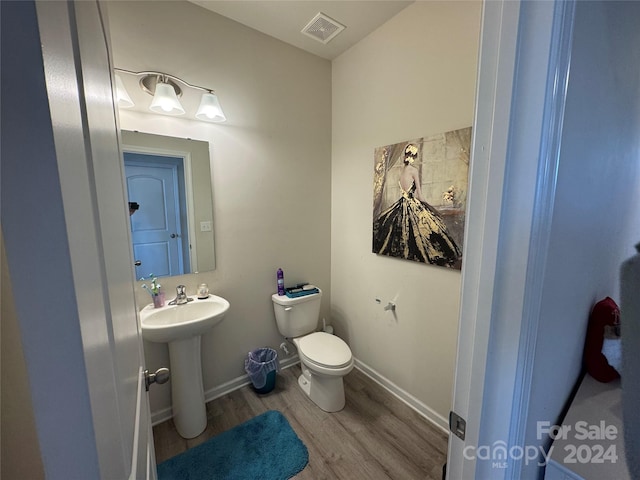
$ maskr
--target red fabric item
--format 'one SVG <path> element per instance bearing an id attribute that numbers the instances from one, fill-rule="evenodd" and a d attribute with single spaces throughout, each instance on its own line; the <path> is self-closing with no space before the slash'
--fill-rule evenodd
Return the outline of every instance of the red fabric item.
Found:
<path id="1" fill-rule="evenodd" d="M 607 383 L 620 377 L 619 373 L 612 367 L 609 364 L 606 358 L 602 353 L 605 330 L 605 326 L 610 325 L 618 325 L 620 313 L 617 305 L 613 299 L 606 297 L 595 305 L 590 315 L 585 344 L 584 355 L 584 362 L 588 373 L 595 379 L 603 383 Z"/>

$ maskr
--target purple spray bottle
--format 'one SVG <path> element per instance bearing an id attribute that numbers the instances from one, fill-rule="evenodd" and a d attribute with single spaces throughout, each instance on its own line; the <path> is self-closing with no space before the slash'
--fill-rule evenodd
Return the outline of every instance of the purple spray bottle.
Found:
<path id="1" fill-rule="evenodd" d="M 284 282 L 284 276 L 283 271 L 280 267 L 277 271 L 277 283 L 278 295 L 282 296 L 285 295 Z"/>

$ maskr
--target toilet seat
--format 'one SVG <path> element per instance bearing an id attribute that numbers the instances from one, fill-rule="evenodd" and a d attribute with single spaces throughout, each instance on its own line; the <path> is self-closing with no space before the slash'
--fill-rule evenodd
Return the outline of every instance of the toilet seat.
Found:
<path id="1" fill-rule="evenodd" d="M 352 353 L 349 347 L 343 340 L 336 336 L 323 332 L 317 332 L 296 339 L 299 352 L 311 363 L 325 368 L 334 369 L 338 369 L 349 365 L 352 361 Z"/>

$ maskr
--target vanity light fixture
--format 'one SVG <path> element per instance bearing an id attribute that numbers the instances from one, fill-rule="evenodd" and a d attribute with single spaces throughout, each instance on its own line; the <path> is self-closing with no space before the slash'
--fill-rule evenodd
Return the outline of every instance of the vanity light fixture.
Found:
<path id="1" fill-rule="evenodd" d="M 156 113 L 171 115 L 182 115 L 186 113 L 179 99 L 187 89 L 202 92 L 199 107 L 195 115 L 197 119 L 210 122 L 224 122 L 226 119 L 217 96 L 212 89 L 193 85 L 177 77 L 165 73 L 152 71 L 136 72 L 115 68 L 116 72 L 139 77 L 139 85 L 142 90 L 153 97 L 149 109 Z M 133 105 L 121 79 L 116 74 L 118 105 L 126 108 Z M 127 97 L 131 105 L 123 103 Z"/>

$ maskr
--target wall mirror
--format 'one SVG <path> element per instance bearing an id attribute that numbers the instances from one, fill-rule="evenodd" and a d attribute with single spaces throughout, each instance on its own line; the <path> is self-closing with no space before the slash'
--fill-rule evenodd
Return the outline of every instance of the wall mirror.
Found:
<path id="1" fill-rule="evenodd" d="M 136 279 L 147 277 L 152 274 L 159 277 L 210 271 L 215 269 L 215 254 L 214 250 L 212 184 L 208 142 L 122 130 L 122 137 L 127 194 L 129 203 L 133 254 L 136 261 Z"/>

